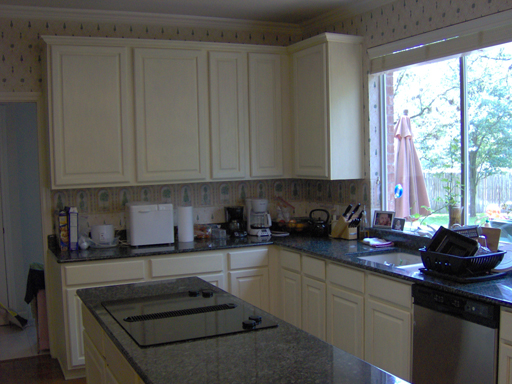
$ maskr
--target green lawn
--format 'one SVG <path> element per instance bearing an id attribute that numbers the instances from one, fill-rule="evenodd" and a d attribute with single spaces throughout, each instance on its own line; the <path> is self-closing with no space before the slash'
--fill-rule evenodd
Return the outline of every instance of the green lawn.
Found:
<path id="1" fill-rule="evenodd" d="M 436 213 L 430 215 L 423 221 L 423 225 L 431 225 L 435 227 L 442 226 L 447 227 L 449 222 L 448 213 Z M 468 225 L 476 225 L 474 224 L 483 225 L 486 217 L 485 213 L 480 213 L 475 217 L 470 217 Z M 416 222 L 422 222 L 423 218 L 421 218 Z M 414 222 L 413 227 L 418 226 Z"/>

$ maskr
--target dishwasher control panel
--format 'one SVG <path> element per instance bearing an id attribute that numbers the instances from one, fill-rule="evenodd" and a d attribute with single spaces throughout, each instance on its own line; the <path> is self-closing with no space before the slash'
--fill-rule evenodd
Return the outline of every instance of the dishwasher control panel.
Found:
<path id="1" fill-rule="evenodd" d="M 494 304 L 465 297 L 460 295 L 442 291 L 431 288 L 415 284 L 412 290 L 414 305 L 417 305 L 444 313 L 457 317 L 465 319 L 493 328 L 497 328 L 499 324 L 500 313 L 499 306 Z"/>

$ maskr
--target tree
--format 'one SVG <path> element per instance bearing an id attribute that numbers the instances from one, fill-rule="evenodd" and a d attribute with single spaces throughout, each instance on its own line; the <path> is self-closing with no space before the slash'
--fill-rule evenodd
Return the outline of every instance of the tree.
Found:
<path id="1" fill-rule="evenodd" d="M 512 43 L 501 46 L 476 52 L 466 57 L 468 134 L 470 216 L 476 216 L 477 187 L 482 180 L 512 167 L 512 108 L 510 104 L 512 97 L 512 89 L 509 83 L 512 67 Z M 395 81 L 394 106 L 397 120 L 403 109 L 408 109 L 413 125 L 414 140 L 424 171 L 438 172 L 448 169 L 457 174 L 461 164 L 460 71 L 459 59 L 451 59 L 426 65 L 410 68 L 394 73 Z"/>

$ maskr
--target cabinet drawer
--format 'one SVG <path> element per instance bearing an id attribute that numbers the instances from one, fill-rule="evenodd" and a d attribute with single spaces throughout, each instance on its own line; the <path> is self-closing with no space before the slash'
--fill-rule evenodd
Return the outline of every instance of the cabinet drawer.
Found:
<path id="1" fill-rule="evenodd" d="M 411 285 L 391 280 L 392 279 L 380 277 L 369 273 L 367 283 L 367 290 L 368 294 L 376 298 L 392 303 L 396 304 L 405 308 L 412 308 L 412 298 Z"/>
<path id="2" fill-rule="evenodd" d="M 174 257 L 154 258 L 150 259 L 151 273 L 151 277 L 168 277 L 184 275 L 194 275 L 203 273 L 218 272 L 223 272 L 223 254 L 217 254 L 194 256 Z"/>
<path id="3" fill-rule="evenodd" d="M 123 282 L 127 281 L 144 280 L 144 263 L 141 259 L 137 261 L 107 262 L 94 264 L 85 264 L 69 266 L 64 267 L 65 281 L 67 286 L 88 284 L 95 283 Z"/>
<path id="4" fill-rule="evenodd" d="M 357 292 L 364 293 L 364 272 L 350 268 L 335 264 L 329 264 L 327 267 L 327 280 L 331 283 L 344 287 Z"/>
<path id="5" fill-rule="evenodd" d="M 295 252 L 291 252 L 286 250 L 281 250 L 280 253 L 280 263 L 282 267 L 293 271 L 300 272 L 301 268 L 300 265 L 300 254 Z"/>
<path id="6" fill-rule="evenodd" d="M 302 260 L 302 270 L 303 274 L 325 281 L 326 272 L 325 271 L 325 262 L 321 260 L 307 256 L 303 255 Z"/>
<path id="7" fill-rule="evenodd" d="M 510 342 L 512 342 L 512 312 L 510 312 L 502 308 L 501 310 L 500 331 L 500 338 L 506 340 Z"/>
<path id="8" fill-rule="evenodd" d="M 241 251 L 232 252 L 228 252 L 228 257 L 229 269 L 238 269 L 247 268 L 268 266 L 268 249 L 259 249 L 255 250 Z"/>

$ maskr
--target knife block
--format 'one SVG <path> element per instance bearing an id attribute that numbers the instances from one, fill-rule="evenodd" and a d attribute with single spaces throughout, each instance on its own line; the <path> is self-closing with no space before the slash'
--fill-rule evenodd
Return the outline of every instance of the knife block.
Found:
<path id="1" fill-rule="evenodd" d="M 353 240 L 357 239 L 357 227 L 352 227 L 348 226 L 346 227 L 345 227 L 340 236 L 343 239 L 349 240 Z"/>

